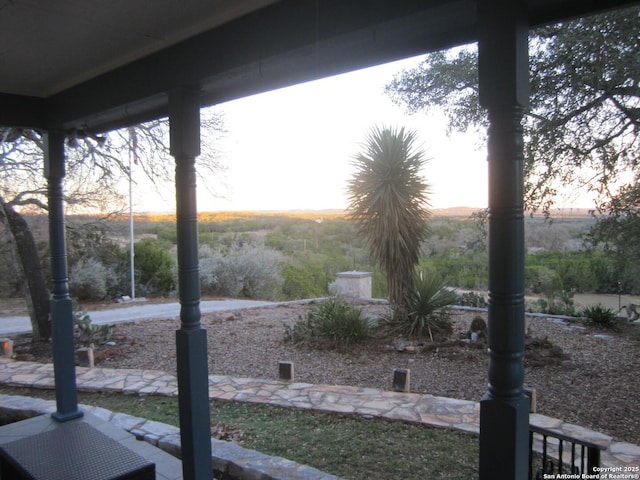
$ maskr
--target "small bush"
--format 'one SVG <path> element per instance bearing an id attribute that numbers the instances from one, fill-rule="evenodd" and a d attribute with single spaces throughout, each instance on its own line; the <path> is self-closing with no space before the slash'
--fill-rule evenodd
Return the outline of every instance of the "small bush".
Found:
<path id="1" fill-rule="evenodd" d="M 469 330 L 469 337 L 471 338 L 473 333 L 475 333 L 479 339 L 480 338 L 486 339 L 488 336 L 488 329 L 486 320 L 480 316 L 475 316 L 472 321 Z"/>
<path id="2" fill-rule="evenodd" d="M 451 334 L 452 329 L 448 307 L 456 303 L 458 297 L 455 291 L 448 289 L 444 283 L 434 275 L 419 271 L 414 278 L 414 284 L 406 303 L 404 307 L 396 308 L 391 318 L 386 321 L 390 334 L 411 337 L 429 337 L 432 341 L 437 337 L 444 337 Z"/>
<path id="3" fill-rule="evenodd" d="M 525 300 L 525 308 L 526 312 L 531 313 L 548 313 L 548 301 L 542 298 L 538 298 L 534 300 Z"/>
<path id="4" fill-rule="evenodd" d="M 145 238 L 135 243 L 134 248 L 134 259 L 136 290 L 142 295 L 151 295 L 158 294 L 167 295 L 176 287 L 176 281 L 173 268 L 174 264 L 173 260 L 169 252 L 164 248 L 162 243 L 156 240 L 149 238 Z M 129 259 L 129 252 L 126 252 L 126 258 L 122 259 L 122 265 L 128 265 Z"/>
<path id="5" fill-rule="evenodd" d="M 562 290 L 562 282 L 560 277 L 556 271 L 545 266 L 537 265 L 532 266 L 527 266 L 525 270 L 525 279 L 526 289 L 535 294 L 540 294 L 546 297 L 552 297 L 558 292 Z"/>
<path id="6" fill-rule="evenodd" d="M 558 295 L 550 299 L 550 309 L 549 313 L 555 315 L 576 316 L 576 310 L 574 300 L 575 289 L 562 289 L 558 294 Z"/>
<path id="7" fill-rule="evenodd" d="M 326 295 L 329 281 L 327 275 L 323 270 L 321 266 L 312 262 L 308 262 L 302 265 L 297 265 L 287 262 L 282 265 L 282 275 L 283 279 L 282 292 L 286 300 L 310 298 L 317 298 Z"/>
<path id="8" fill-rule="evenodd" d="M 270 299 L 275 299 L 280 291 L 282 283 L 279 264 L 282 256 L 277 252 L 260 246 L 246 244 L 240 245 L 236 244 L 231 247 L 228 252 L 213 251 L 206 245 L 200 249 L 200 274 L 202 293 L 207 294 L 235 297 Z"/>
<path id="9" fill-rule="evenodd" d="M 485 298 L 482 294 L 475 292 L 472 291 L 459 294 L 456 300 L 457 305 L 472 307 L 481 308 L 487 308 L 488 304 Z"/>
<path id="10" fill-rule="evenodd" d="M 92 323 L 90 316 L 82 307 L 74 303 L 73 308 L 74 335 L 77 340 L 87 345 L 92 345 L 95 343 L 104 343 L 112 339 L 112 328 L 109 324 L 101 325 L 96 325 Z"/>
<path id="11" fill-rule="evenodd" d="M 552 315 L 576 316 L 576 310 L 573 298 L 574 294 L 574 290 L 561 290 L 558 296 L 554 296 L 543 298 L 539 298 L 533 301 L 527 301 L 525 307 L 528 312 L 537 313 L 542 313 Z"/>
<path id="12" fill-rule="evenodd" d="M 370 337 L 371 333 L 371 327 L 368 320 L 362 311 L 339 297 L 331 297 L 311 307 L 304 318 L 300 317 L 293 327 L 285 326 L 285 340 L 287 341 L 348 346 L 353 343 L 358 343 Z"/>
<path id="13" fill-rule="evenodd" d="M 103 300 L 107 295 L 108 289 L 115 280 L 113 273 L 97 260 L 91 259 L 81 259 L 72 267 L 69 282 L 69 286 L 71 295 L 79 300 Z"/>
<path id="14" fill-rule="evenodd" d="M 586 318 L 586 322 L 594 326 L 598 327 L 611 329 L 615 327 L 616 312 L 610 308 L 604 306 L 600 303 L 594 305 L 590 305 L 584 308 L 581 315 Z"/>

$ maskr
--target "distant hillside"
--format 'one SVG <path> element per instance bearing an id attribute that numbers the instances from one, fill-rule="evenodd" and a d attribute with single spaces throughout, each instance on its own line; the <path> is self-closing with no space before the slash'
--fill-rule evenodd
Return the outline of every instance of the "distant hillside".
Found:
<path id="1" fill-rule="evenodd" d="M 475 212 L 481 209 L 480 207 L 473 207 L 462 206 L 458 207 L 452 207 L 436 209 L 431 210 L 434 216 L 459 217 L 469 217 Z"/>
<path id="2" fill-rule="evenodd" d="M 591 208 L 558 208 L 556 209 L 552 209 L 551 214 L 552 218 L 577 218 L 592 217 L 591 213 L 593 209 Z"/>
<path id="3" fill-rule="evenodd" d="M 313 219 L 322 218 L 341 218 L 345 216 L 345 211 L 337 209 L 328 209 L 324 210 L 299 210 L 277 211 L 255 210 L 257 211 L 221 211 L 207 212 L 203 211 L 198 213 L 198 222 L 218 222 L 234 220 L 247 220 L 262 217 L 274 217 L 307 218 Z M 175 221 L 175 213 L 167 212 L 140 212 L 134 214 L 135 218 L 139 220 L 156 221 Z M 129 218 L 126 214 L 122 216 Z"/>
<path id="4" fill-rule="evenodd" d="M 244 211 L 231 211 L 199 212 L 199 221 L 206 222 L 249 219 L 259 217 L 283 217 L 306 218 L 344 218 L 347 214 L 346 210 L 336 209 L 308 210 L 299 210 L 271 211 L 264 210 Z M 454 207 L 432 209 L 433 216 L 446 217 L 468 218 L 483 207 L 458 206 Z M 551 211 L 552 218 L 583 218 L 591 216 L 589 208 L 558 208 Z M 135 214 L 136 218 L 152 221 L 170 221 L 175 220 L 175 214 L 168 212 L 140 212 Z M 537 214 L 533 217 L 541 217 L 541 214 Z"/>
<path id="5" fill-rule="evenodd" d="M 231 211 L 199 212 L 199 221 L 215 221 L 234 220 L 261 217 L 284 217 L 307 218 L 341 218 L 346 216 L 347 212 L 341 209 L 299 210 L 273 210 Z M 432 209 L 433 216 L 468 217 L 480 208 L 468 207 L 449 207 L 451 208 Z M 169 221 L 175 219 L 175 214 L 170 212 L 137 212 L 134 217 L 152 221 Z"/>
<path id="6" fill-rule="evenodd" d="M 555 208 L 557 209 L 552 209 L 550 213 L 552 218 L 558 219 L 563 218 L 591 218 L 591 209 L 587 208 Z M 459 207 L 453 207 L 437 209 L 433 209 L 432 212 L 434 216 L 456 217 L 469 217 L 475 212 L 481 209 L 481 207 L 470 207 L 463 206 Z M 535 213 L 533 217 L 542 217 L 542 213 Z"/>

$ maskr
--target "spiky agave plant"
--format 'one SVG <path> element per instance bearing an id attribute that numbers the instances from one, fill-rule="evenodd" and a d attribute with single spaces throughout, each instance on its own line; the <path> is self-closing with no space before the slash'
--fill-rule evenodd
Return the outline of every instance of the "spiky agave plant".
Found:
<path id="1" fill-rule="evenodd" d="M 416 337 L 429 337 L 432 342 L 435 335 L 449 335 L 452 330 L 450 319 L 449 307 L 457 301 L 457 294 L 446 286 L 445 282 L 434 274 L 419 271 L 414 275 L 413 287 L 409 292 L 406 302 L 406 313 L 402 315 L 395 315 L 391 325 L 392 332 L 397 335 Z"/>

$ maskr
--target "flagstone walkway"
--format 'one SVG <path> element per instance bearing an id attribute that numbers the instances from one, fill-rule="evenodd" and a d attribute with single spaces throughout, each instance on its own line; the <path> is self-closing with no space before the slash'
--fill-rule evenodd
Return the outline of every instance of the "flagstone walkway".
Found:
<path id="1" fill-rule="evenodd" d="M 235 378 L 226 376 L 212 375 L 209 380 L 209 395 L 214 399 L 261 403 L 329 412 L 352 414 L 425 424 L 429 426 L 449 428 L 475 434 L 479 433 L 479 406 L 477 402 L 439 397 L 426 394 L 404 393 L 357 387 L 295 383 L 264 379 Z M 148 370 L 122 370 L 96 367 L 92 368 L 77 367 L 77 386 L 80 391 L 139 393 L 173 396 L 178 392 L 176 376 L 164 372 Z M 640 446 L 628 443 L 614 441 L 609 436 L 538 414 L 530 414 L 530 424 L 550 429 L 557 433 L 582 439 L 606 447 L 601 460 L 603 466 L 609 467 L 640 466 Z M 53 365 L 30 362 L 14 361 L 5 357 L 0 359 L 0 384 L 36 388 L 54 388 Z M 162 437 L 162 432 L 153 432 L 158 439 Z M 175 435 L 173 430 L 167 434 Z"/>

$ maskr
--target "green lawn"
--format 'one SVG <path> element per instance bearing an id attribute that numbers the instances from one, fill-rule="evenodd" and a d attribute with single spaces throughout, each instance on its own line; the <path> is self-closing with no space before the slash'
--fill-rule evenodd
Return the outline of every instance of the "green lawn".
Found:
<path id="1" fill-rule="evenodd" d="M 478 443 L 477 437 L 447 430 L 427 428 L 421 425 L 344 415 L 321 413 L 256 404 L 212 401 L 211 406 L 212 431 L 224 440 L 231 440 L 246 448 L 257 450 L 265 454 L 283 457 L 347 479 L 358 480 L 382 480 L 438 478 L 449 479 L 477 479 Z M 91 394 L 79 393 L 79 401 L 84 404 L 99 406 L 116 412 L 120 412 L 178 426 L 177 398 L 112 394 Z M 47 391 L 2 388 L 4 393 L 53 398 L 53 392 Z"/>

